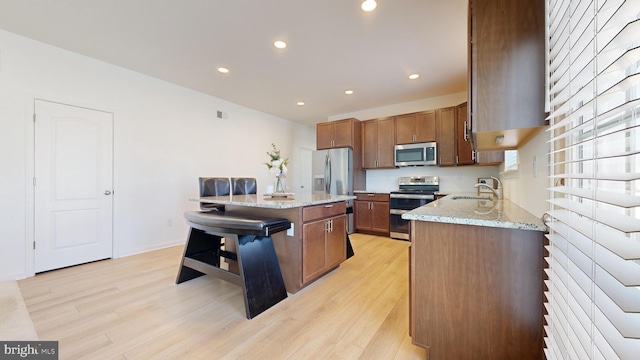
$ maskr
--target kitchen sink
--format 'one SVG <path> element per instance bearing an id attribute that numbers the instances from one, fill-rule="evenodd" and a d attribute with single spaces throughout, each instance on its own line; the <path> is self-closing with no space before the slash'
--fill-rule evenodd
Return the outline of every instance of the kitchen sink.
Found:
<path id="1" fill-rule="evenodd" d="M 488 196 L 456 196 L 452 197 L 452 200 L 493 200 L 493 198 Z"/>

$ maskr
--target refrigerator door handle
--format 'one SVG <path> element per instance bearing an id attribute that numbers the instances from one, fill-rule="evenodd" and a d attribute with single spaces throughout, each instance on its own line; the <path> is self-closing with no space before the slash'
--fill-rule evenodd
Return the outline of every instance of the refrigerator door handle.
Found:
<path id="1" fill-rule="evenodd" d="M 330 190 L 329 175 L 329 154 L 327 153 L 325 157 L 325 161 L 324 176 L 324 192 L 328 194 Z"/>
<path id="2" fill-rule="evenodd" d="M 326 192 L 327 194 L 331 194 L 332 173 L 332 165 L 331 156 L 329 155 L 327 155 L 327 164 L 328 180 L 326 183 L 327 187 L 326 188 Z"/>

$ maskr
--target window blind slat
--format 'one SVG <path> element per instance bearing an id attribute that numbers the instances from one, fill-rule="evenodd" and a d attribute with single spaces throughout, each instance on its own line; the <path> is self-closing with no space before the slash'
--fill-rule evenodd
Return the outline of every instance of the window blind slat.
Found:
<path id="1" fill-rule="evenodd" d="M 606 225 L 614 228 L 626 233 L 640 232 L 640 219 L 624 215 L 600 208 L 594 208 L 588 205 L 564 198 L 559 198 L 557 199 L 550 199 L 549 202 L 553 204 L 591 219 L 596 219 L 600 222 Z"/>
<path id="2" fill-rule="evenodd" d="M 601 224 L 596 224 L 595 229 L 595 238 L 597 243 L 608 249 L 625 260 L 640 260 L 640 241 L 629 236 L 634 236 L 637 234 L 625 234 L 608 227 Z"/>
<path id="3" fill-rule="evenodd" d="M 640 354 L 640 342 L 638 339 L 626 338 L 622 335 L 601 311 L 596 306 L 595 311 L 595 325 L 607 343 L 611 346 L 613 350 L 619 358 L 632 360 L 638 358 L 638 354 Z"/>
<path id="4" fill-rule="evenodd" d="M 620 194 L 611 192 L 595 190 L 591 189 L 575 188 L 567 186 L 550 187 L 548 190 L 564 194 L 572 195 L 594 200 L 596 199 L 601 202 L 610 204 L 625 208 L 637 207 L 640 206 L 640 196 L 636 196 L 625 194 Z"/>
<path id="5" fill-rule="evenodd" d="M 598 179 L 602 180 L 621 181 L 632 181 L 640 179 L 640 172 L 634 172 L 632 173 L 607 173 L 598 175 Z M 570 178 L 577 179 L 591 179 L 595 177 L 590 174 L 574 174 L 560 173 L 558 174 L 551 174 L 550 177 L 553 178 L 561 178 L 566 179 Z"/>
<path id="6" fill-rule="evenodd" d="M 598 308 L 623 337 L 638 340 L 640 340 L 640 314 L 634 313 L 628 313 L 621 310 L 603 291 L 596 287 L 595 290 L 595 303 Z"/>
<path id="7" fill-rule="evenodd" d="M 597 266 L 595 279 L 598 286 L 603 291 L 608 294 L 617 305 L 621 309 L 625 312 L 632 313 L 640 313 L 640 291 L 639 287 L 625 286 L 622 284 L 610 274 L 600 266 Z"/>
<path id="8" fill-rule="evenodd" d="M 594 222 L 590 219 L 586 217 L 581 216 L 576 213 L 562 209 L 549 210 L 549 215 L 563 223 L 569 227 L 587 236 L 588 237 L 592 238 L 594 233 L 593 228 Z"/>
<path id="9" fill-rule="evenodd" d="M 626 261 L 602 246 L 596 245 L 595 249 L 596 251 L 595 255 L 596 263 L 599 265 L 615 278 L 624 286 L 630 286 L 640 287 L 640 264 L 638 264 L 633 261 Z"/>

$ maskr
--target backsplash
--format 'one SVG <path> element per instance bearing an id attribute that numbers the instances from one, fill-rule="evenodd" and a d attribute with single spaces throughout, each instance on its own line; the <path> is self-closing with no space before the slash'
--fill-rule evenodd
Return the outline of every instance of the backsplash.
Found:
<path id="1" fill-rule="evenodd" d="M 473 185 L 477 183 L 478 178 L 493 176 L 498 177 L 499 166 L 470 166 L 448 167 L 426 166 L 420 166 L 416 167 L 404 167 L 396 169 L 372 170 L 367 171 L 367 191 L 393 191 L 398 189 L 397 181 L 399 177 L 408 176 L 438 176 L 440 179 L 440 192 L 444 193 L 453 192 L 475 192 Z"/>
<path id="2" fill-rule="evenodd" d="M 502 180 L 504 188 L 504 196 L 525 209 L 534 215 L 541 217 L 549 208 L 547 201 L 549 197 L 549 192 L 546 188 L 550 187 L 548 154 L 548 145 L 549 133 L 542 131 L 518 150 L 518 160 L 519 166 L 517 171 L 513 171 L 502 175 Z"/>

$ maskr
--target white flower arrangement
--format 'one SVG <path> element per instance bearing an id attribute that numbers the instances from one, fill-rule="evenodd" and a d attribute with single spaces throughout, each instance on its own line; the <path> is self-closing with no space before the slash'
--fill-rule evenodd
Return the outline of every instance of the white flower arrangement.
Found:
<path id="1" fill-rule="evenodd" d="M 276 148 L 275 143 L 271 143 L 273 150 L 266 153 L 270 158 L 270 162 L 265 162 L 265 164 L 268 168 L 270 173 L 278 177 L 287 173 L 287 166 L 289 159 L 282 159 L 280 154 L 280 150 Z"/>

